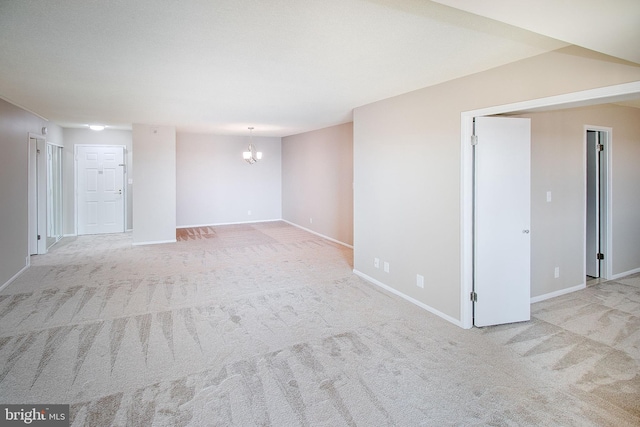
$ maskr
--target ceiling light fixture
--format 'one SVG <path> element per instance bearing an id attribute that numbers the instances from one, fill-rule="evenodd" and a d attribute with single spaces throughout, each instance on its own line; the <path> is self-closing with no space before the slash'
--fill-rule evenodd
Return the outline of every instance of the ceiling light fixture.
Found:
<path id="1" fill-rule="evenodd" d="M 244 160 L 251 164 L 255 163 L 262 158 L 262 152 L 256 151 L 256 150 L 252 142 L 252 134 L 254 127 L 247 127 L 250 131 L 250 140 L 248 150 L 243 152 L 243 156 Z"/>
<path id="2" fill-rule="evenodd" d="M 104 125 L 100 125 L 92 124 L 94 125 L 89 125 L 89 128 L 92 130 L 97 131 L 101 131 L 105 129 L 105 127 Z"/>

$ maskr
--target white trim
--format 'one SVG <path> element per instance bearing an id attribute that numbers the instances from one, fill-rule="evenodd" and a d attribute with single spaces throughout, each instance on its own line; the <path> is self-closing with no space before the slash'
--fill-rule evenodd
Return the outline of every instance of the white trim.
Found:
<path id="1" fill-rule="evenodd" d="M 219 223 L 210 224 L 190 225 L 183 225 L 175 227 L 178 229 L 190 228 L 205 227 L 211 227 L 229 225 L 233 225 L 248 224 L 257 223 L 276 222 L 281 221 L 323 238 L 352 249 L 353 249 L 353 246 L 330 237 L 306 228 L 294 223 L 284 219 L 268 219 L 270 220 L 250 221 L 239 222 Z"/>
<path id="2" fill-rule="evenodd" d="M 539 296 L 533 297 L 530 299 L 531 304 L 549 299 L 577 291 L 582 290 L 586 288 L 586 284 L 582 284 L 578 285 L 568 288 L 563 289 L 545 294 Z"/>
<path id="3" fill-rule="evenodd" d="M 353 249 L 353 246 L 335 239 L 322 234 L 301 226 L 292 222 L 282 219 L 282 221 L 305 231 L 331 241 L 349 248 Z"/>
<path id="4" fill-rule="evenodd" d="M 605 203 L 606 204 L 604 229 L 600 231 L 605 237 L 604 243 L 601 241 L 602 252 L 605 256 L 604 262 L 600 269 L 600 278 L 608 280 L 611 279 L 612 271 L 613 249 L 613 228 L 612 181 L 613 135 L 613 128 L 600 126 L 584 125 L 583 159 L 584 175 L 584 198 L 585 202 L 584 211 L 584 221 L 583 225 L 584 231 L 584 245 L 583 252 L 586 257 L 586 242 L 587 238 L 586 233 L 587 209 L 586 203 L 587 187 L 587 170 L 586 166 L 587 158 L 587 130 L 607 133 L 607 139 L 604 145 L 604 152 L 606 163 L 606 176 Z M 583 276 L 586 276 L 586 259 L 584 265 L 584 272 Z"/>
<path id="5" fill-rule="evenodd" d="M 471 116 L 471 121 L 465 119 L 464 113 L 462 113 L 461 122 L 461 182 L 460 187 L 461 225 L 460 235 L 461 267 L 461 283 L 460 322 L 463 329 L 470 329 L 473 325 L 473 306 L 469 297 L 473 289 L 473 191 L 473 149 L 471 145 L 471 139 L 473 132 L 473 116 Z"/>
<path id="6" fill-rule="evenodd" d="M 563 108 L 572 108 L 589 105 L 614 102 L 635 97 L 640 93 L 640 81 L 580 91 L 572 93 L 508 104 L 461 112 L 461 170 L 460 175 L 461 183 L 460 224 L 461 240 L 460 256 L 461 304 L 461 323 L 463 328 L 467 329 L 473 326 L 472 312 L 473 304 L 468 297 L 472 289 L 472 279 L 473 271 L 471 246 L 472 242 L 472 198 L 471 169 L 468 169 L 472 163 L 472 147 L 469 139 L 471 134 L 473 117 L 537 109 L 546 109 L 551 110 Z"/>
<path id="7" fill-rule="evenodd" d="M 45 144 L 46 146 L 50 145 L 62 149 L 60 163 L 61 168 L 60 173 L 60 180 L 61 192 L 64 193 L 64 150 L 64 146 L 50 141 L 46 139 Z M 65 195 L 61 194 L 61 199 L 62 205 L 60 208 L 60 212 L 61 216 L 60 220 L 61 224 L 61 228 L 64 229 L 64 196 Z M 59 234 L 59 238 L 56 236 L 56 241 L 52 244 L 47 247 L 48 241 L 45 238 L 45 246 L 47 249 L 47 251 L 56 244 L 64 237 L 64 233 Z M 49 230 L 48 224 L 49 220 L 48 216 L 49 212 L 49 200 L 47 200 L 47 208 L 46 223 L 47 235 Z M 49 164 L 49 160 L 47 156 L 47 180 L 46 184 L 47 190 L 47 196 L 49 184 L 48 180 L 50 171 L 48 170 Z"/>
<path id="8" fill-rule="evenodd" d="M 638 268 L 624 272 L 616 274 L 613 274 L 610 279 L 611 280 L 619 279 L 632 274 L 640 273 L 640 268 Z"/>
<path id="9" fill-rule="evenodd" d="M 373 284 L 382 288 L 390 292 L 435 315 L 457 326 L 462 327 L 462 325 L 460 321 L 448 315 L 443 313 L 438 310 L 402 293 L 399 291 L 355 269 L 352 271 L 358 276 Z"/>
<path id="10" fill-rule="evenodd" d="M 24 272 L 29 268 L 30 268 L 30 260 L 28 256 L 25 266 L 0 287 L 0 292 L 4 289 L 16 279 Z"/>
<path id="11" fill-rule="evenodd" d="M 53 142 L 49 140 L 46 140 L 46 143 L 52 145 L 59 147 L 64 148 L 64 145 L 58 144 L 60 143 Z"/>
<path id="12" fill-rule="evenodd" d="M 213 223 L 193 225 L 186 225 L 176 226 L 177 229 L 191 228 L 204 227 L 211 227 L 227 225 L 238 225 L 245 224 L 260 223 L 273 222 L 282 221 L 282 219 L 267 219 L 269 220 L 247 221 L 235 222 L 217 223 Z"/>
<path id="13" fill-rule="evenodd" d="M 28 221 L 29 223 L 27 236 L 28 240 L 27 252 L 27 256 L 31 256 L 31 241 L 36 238 L 37 233 L 42 229 L 46 231 L 46 181 L 48 164 L 45 161 L 44 170 L 38 167 L 37 153 L 39 149 L 38 145 L 38 141 L 42 141 L 45 150 L 47 145 L 46 135 L 30 132 L 29 131 L 27 140 L 28 144 L 28 167 L 27 194 L 29 197 L 32 189 L 35 193 L 35 205 L 34 207 L 30 196 L 28 202 Z M 36 251 L 35 255 L 47 254 L 46 239 L 36 240 Z M 32 156 L 36 156 L 36 167 L 35 174 L 36 178 L 34 183 L 32 178 L 34 172 L 31 167 L 32 160 Z M 31 149 L 31 139 L 35 139 L 35 154 Z M 35 209 L 35 225 L 31 221 Z M 42 182 L 41 175 L 45 176 L 44 183 Z M 41 212 L 39 206 L 45 205 Z M 41 203 L 43 198 L 45 203 Z"/>
<path id="14" fill-rule="evenodd" d="M 560 109 L 577 108 L 577 107 L 607 103 L 618 102 L 625 100 L 635 99 L 640 93 L 640 81 L 637 81 L 628 83 L 575 92 L 567 94 L 553 96 L 489 107 L 463 112 L 463 115 L 471 113 L 475 116 L 483 116 L 533 110 L 542 111 L 548 111 Z"/>
<path id="15" fill-rule="evenodd" d="M 66 237 L 77 237 L 77 234 L 63 234 L 63 238 Z"/>
<path id="16" fill-rule="evenodd" d="M 173 240 L 154 241 L 142 242 L 138 242 L 132 243 L 132 246 L 154 245 L 159 244 L 171 243 L 175 243 L 178 241 L 175 239 L 171 239 Z"/>
<path id="17" fill-rule="evenodd" d="M 73 227 L 74 225 L 73 235 L 78 236 L 78 152 L 77 154 L 78 149 L 76 145 L 74 145 L 73 150 L 73 155 L 74 177 L 73 197 L 74 209 L 73 211 L 74 215 L 74 222 Z"/>

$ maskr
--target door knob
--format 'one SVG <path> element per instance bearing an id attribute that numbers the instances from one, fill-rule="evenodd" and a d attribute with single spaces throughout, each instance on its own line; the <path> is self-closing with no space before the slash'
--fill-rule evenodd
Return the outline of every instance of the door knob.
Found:
<path id="1" fill-rule="evenodd" d="M 121 195 L 122 193 L 122 189 L 120 189 L 119 191 L 118 189 L 118 194 Z"/>

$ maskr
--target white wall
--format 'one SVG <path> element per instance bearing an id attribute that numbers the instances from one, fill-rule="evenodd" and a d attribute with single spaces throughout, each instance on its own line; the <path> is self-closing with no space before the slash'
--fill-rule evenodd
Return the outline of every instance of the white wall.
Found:
<path id="1" fill-rule="evenodd" d="M 184 227 L 281 219 L 281 138 L 253 136 L 254 147 L 263 153 L 263 159 L 251 165 L 242 159 L 242 152 L 248 148 L 249 137 L 183 133 L 178 133 L 176 154 L 177 162 L 177 227 Z"/>
<path id="2" fill-rule="evenodd" d="M 168 242 L 175 242 L 176 238 L 176 134 L 175 127 L 169 126 L 156 126 L 140 124 L 134 124 L 132 136 L 133 144 L 133 161 L 134 171 L 132 175 L 135 194 L 133 201 L 133 221 L 135 225 L 133 231 L 133 244 L 148 244 Z"/>
<path id="3" fill-rule="evenodd" d="M 64 233 L 68 235 L 76 234 L 75 201 L 75 184 L 74 180 L 75 168 L 75 145 L 120 145 L 126 147 L 126 160 L 128 176 L 131 179 L 133 170 L 132 157 L 132 132 L 128 130 L 122 130 L 106 129 L 102 131 L 94 131 L 87 129 L 64 128 L 63 131 L 65 142 L 63 166 L 64 171 L 63 180 L 64 191 L 63 195 L 64 201 Z M 133 185 L 127 185 L 127 198 L 126 229 L 130 230 L 133 226 Z"/>
<path id="4" fill-rule="evenodd" d="M 28 151 L 29 133 L 41 134 L 42 127 L 48 127 L 49 132 L 44 139 L 63 146 L 63 133 L 60 127 L 5 101 L 0 99 L 0 250 L 0 287 L 4 286 L 29 264 L 28 233 Z"/>
<path id="5" fill-rule="evenodd" d="M 639 66 L 575 47 L 570 47 L 360 107 L 354 110 L 354 267 L 357 272 L 388 286 L 454 321 L 461 319 L 461 261 L 460 223 L 461 112 L 599 87 L 640 80 Z M 389 274 L 373 265 L 375 256 L 390 263 Z M 416 287 L 416 273 L 426 278 L 424 289 Z M 540 291 L 532 288 L 532 295 Z"/>
<path id="6" fill-rule="evenodd" d="M 353 245 L 353 122 L 339 125 L 283 138 L 282 147 L 283 195 L 282 199 L 283 219 L 348 245 Z"/>

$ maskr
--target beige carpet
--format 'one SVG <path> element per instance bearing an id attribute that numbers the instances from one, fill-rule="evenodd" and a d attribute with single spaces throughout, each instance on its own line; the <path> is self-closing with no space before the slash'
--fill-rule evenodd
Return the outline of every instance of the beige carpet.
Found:
<path id="1" fill-rule="evenodd" d="M 576 293 L 532 305 L 532 322 L 464 331 L 353 275 L 351 250 L 280 222 L 179 231 L 176 244 L 134 247 L 128 234 L 65 238 L 46 255 L 32 258 L 32 267 L 0 293 L 0 403 L 70 403 L 73 426 L 443 426 L 454 425 L 477 426 L 636 426 L 640 425 L 640 275 L 600 284 Z"/>

